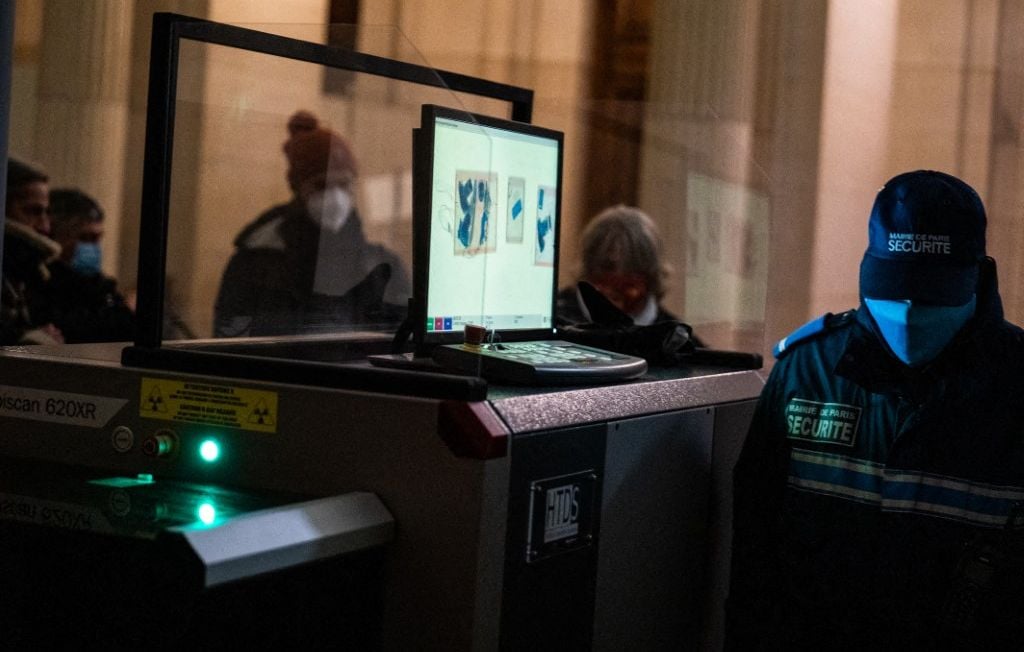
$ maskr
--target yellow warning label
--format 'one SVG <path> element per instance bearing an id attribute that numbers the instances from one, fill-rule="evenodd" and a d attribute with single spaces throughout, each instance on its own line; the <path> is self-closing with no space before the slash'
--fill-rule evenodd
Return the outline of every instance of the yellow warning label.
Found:
<path id="1" fill-rule="evenodd" d="M 276 392 L 197 382 L 185 382 L 165 379 L 143 377 L 141 381 L 140 416 L 171 421 L 230 427 L 269 433 L 277 433 L 278 396 Z"/>

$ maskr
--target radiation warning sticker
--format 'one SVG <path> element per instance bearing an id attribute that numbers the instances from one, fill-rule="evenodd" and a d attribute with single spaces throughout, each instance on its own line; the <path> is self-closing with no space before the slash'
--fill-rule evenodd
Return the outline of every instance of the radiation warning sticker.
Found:
<path id="1" fill-rule="evenodd" d="M 140 398 L 140 416 L 171 421 L 231 427 L 246 430 L 270 433 L 277 433 L 278 397 L 277 392 L 249 389 L 234 386 L 143 377 L 141 381 Z"/>

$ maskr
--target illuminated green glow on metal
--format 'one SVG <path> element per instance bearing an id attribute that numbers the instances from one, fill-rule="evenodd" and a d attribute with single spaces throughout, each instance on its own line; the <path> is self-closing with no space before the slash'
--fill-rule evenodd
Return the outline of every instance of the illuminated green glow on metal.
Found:
<path id="1" fill-rule="evenodd" d="M 98 479 L 92 480 L 88 480 L 89 484 L 118 488 L 128 488 L 153 483 L 153 479 L 143 480 L 140 476 L 148 474 L 141 474 L 134 478 L 122 476 Z"/>
<path id="2" fill-rule="evenodd" d="M 199 445 L 199 453 L 201 458 L 208 463 L 212 463 L 219 459 L 221 452 L 220 444 L 215 439 L 206 439 Z"/>
<path id="3" fill-rule="evenodd" d="M 203 502 L 197 507 L 196 514 L 199 521 L 206 525 L 212 524 L 216 518 L 216 508 L 211 502 Z"/>
<path id="4" fill-rule="evenodd" d="M 152 474 L 148 473 L 138 473 L 137 476 L 137 480 L 139 483 L 148 484 L 153 483 L 154 479 Z"/>

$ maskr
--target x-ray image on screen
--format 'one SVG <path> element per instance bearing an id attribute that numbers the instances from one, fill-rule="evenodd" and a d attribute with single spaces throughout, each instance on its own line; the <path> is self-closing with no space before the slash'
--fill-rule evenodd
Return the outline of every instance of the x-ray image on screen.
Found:
<path id="1" fill-rule="evenodd" d="M 454 254 L 463 255 L 494 252 L 496 248 L 496 237 L 494 192 L 498 188 L 497 175 L 485 172 L 456 171 L 456 183 L 458 203 L 454 243 Z"/>
<path id="2" fill-rule="evenodd" d="M 426 338 L 434 341 L 457 340 L 466 324 L 478 324 L 494 330 L 548 333 L 552 327 L 556 287 L 558 210 L 563 134 L 533 125 L 426 104 L 414 160 L 414 193 L 415 223 L 424 321 Z M 545 216 L 542 251 L 536 245 L 538 200 Z M 538 190 L 543 188 L 546 199 L 538 199 Z"/>
<path id="3" fill-rule="evenodd" d="M 554 260 L 555 216 L 556 187 L 540 185 L 538 191 L 535 256 L 534 261 L 536 265 L 553 266 Z"/>
<path id="4" fill-rule="evenodd" d="M 506 230 L 506 241 L 510 243 L 522 243 L 524 231 L 525 213 L 525 179 L 521 177 L 511 177 L 508 181 L 508 204 Z"/>

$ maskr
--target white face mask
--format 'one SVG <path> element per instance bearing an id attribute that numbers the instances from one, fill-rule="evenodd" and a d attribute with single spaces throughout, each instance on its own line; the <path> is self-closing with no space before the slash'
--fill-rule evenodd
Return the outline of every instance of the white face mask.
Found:
<path id="1" fill-rule="evenodd" d="M 334 233 L 338 232 L 345 225 L 353 206 L 352 196 L 348 191 L 337 186 L 330 186 L 324 190 L 312 193 L 306 200 L 306 208 L 312 220 L 324 229 Z"/>

